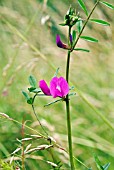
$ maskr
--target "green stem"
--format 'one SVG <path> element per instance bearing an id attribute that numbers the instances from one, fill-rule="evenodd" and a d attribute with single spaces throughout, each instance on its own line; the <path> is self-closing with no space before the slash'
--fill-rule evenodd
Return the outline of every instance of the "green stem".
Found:
<path id="1" fill-rule="evenodd" d="M 73 157 L 72 144 L 72 140 L 71 127 L 71 123 L 70 112 L 70 108 L 69 97 L 67 94 L 66 99 L 66 106 L 67 118 L 67 122 L 68 136 L 69 152 L 70 162 L 71 166 L 71 170 L 72 170 L 76 169 L 74 168 Z M 77 38 L 74 44 L 71 48 L 72 49 L 68 51 L 67 59 L 66 72 L 66 79 L 69 84 L 69 75 L 70 59 L 70 55 L 73 51 L 78 41 L 86 26 L 91 16 L 94 11 L 100 0 L 97 0 L 97 1 L 94 6 L 92 10 L 87 18 L 85 23 L 83 27 L 82 28 L 82 29 Z M 68 46 L 69 44 L 69 39 L 71 31 L 71 27 L 69 27 L 68 42 Z"/>
<path id="2" fill-rule="evenodd" d="M 71 170 L 74 170 L 73 156 L 72 145 L 72 140 L 71 127 L 71 123 L 70 112 L 70 108 L 69 97 L 67 94 L 66 99 L 66 107 L 67 119 L 67 123 L 68 137 L 69 152 L 70 162 Z M 69 72 L 70 60 L 70 56 L 71 52 L 69 50 L 68 53 L 67 59 L 66 72 L 66 79 L 68 83 L 69 81 Z M 71 33 L 71 28 L 69 26 L 69 30 L 68 39 L 69 41 L 70 31 Z"/>
<path id="3" fill-rule="evenodd" d="M 48 133 L 47 132 L 41 123 L 35 111 L 34 104 L 32 104 L 32 108 L 35 116 L 36 116 L 37 120 L 39 123 L 42 129 L 45 133 L 47 136 L 48 138 Z M 36 95 L 35 94 L 35 96 L 36 96 Z M 34 98 L 35 98 L 35 97 L 34 96 Z M 34 100 L 34 99 L 33 98 L 33 100 Z"/>

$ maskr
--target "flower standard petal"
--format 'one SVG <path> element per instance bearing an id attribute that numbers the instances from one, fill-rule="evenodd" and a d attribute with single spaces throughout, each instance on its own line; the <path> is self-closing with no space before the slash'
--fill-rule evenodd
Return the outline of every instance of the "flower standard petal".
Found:
<path id="1" fill-rule="evenodd" d="M 62 77 L 60 77 L 59 80 L 59 84 L 61 88 L 61 92 L 63 98 L 64 97 L 69 93 L 69 86 L 66 80 Z"/>
<path id="2" fill-rule="evenodd" d="M 69 87 L 67 82 L 63 77 L 57 78 L 59 77 L 56 77 L 52 78 L 52 79 L 50 83 L 50 92 L 53 97 L 54 98 L 59 97 L 63 98 L 64 97 L 69 93 Z"/>
<path id="3" fill-rule="evenodd" d="M 58 97 L 58 89 L 56 88 L 57 86 L 58 79 L 59 78 L 56 77 L 52 78 L 52 79 L 50 83 L 50 92 L 53 97 L 54 98 Z"/>
<path id="4" fill-rule="evenodd" d="M 44 94 L 47 95 L 51 95 L 50 92 L 50 90 L 46 82 L 44 81 L 46 80 L 40 80 L 39 82 L 39 86 Z"/>

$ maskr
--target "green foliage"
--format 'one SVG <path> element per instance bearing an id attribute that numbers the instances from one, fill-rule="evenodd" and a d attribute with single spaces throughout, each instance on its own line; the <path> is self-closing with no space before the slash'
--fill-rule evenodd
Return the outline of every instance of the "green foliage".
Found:
<path id="1" fill-rule="evenodd" d="M 91 19 L 90 21 L 103 25 L 108 26 L 109 26 L 111 25 L 107 22 L 103 20 L 95 19 Z"/>
<path id="2" fill-rule="evenodd" d="M 88 16 L 88 11 L 85 4 L 83 0 L 78 0 L 78 2 L 81 7 L 87 16 Z"/>
<path id="3" fill-rule="evenodd" d="M 80 33 L 82 29 L 82 20 L 79 20 L 77 23 L 77 27 L 78 33 Z"/>
<path id="4" fill-rule="evenodd" d="M 74 25 L 79 21 L 79 17 L 76 13 L 75 9 L 70 6 L 69 11 L 68 9 L 67 13 L 64 18 L 64 23 L 59 24 L 59 25 L 64 26 L 68 26 L 72 27 Z"/>
<path id="5" fill-rule="evenodd" d="M 28 94 L 29 93 L 27 93 L 24 91 L 22 91 L 22 93 L 25 97 L 26 100 L 29 100 L 30 98 Z"/>
<path id="6" fill-rule="evenodd" d="M 81 36 L 79 37 L 87 41 L 93 42 L 97 42 L 99 41 L 95 38 L 88 36 Z"/>
<path id="7" fill-rule="evenodd" d="M 85 52 L 90 52 L 90 50 L 82 48 L 76 48 L 73 50 Z"/>
<path id="8" fill-rule="evenodd" d="M 25 97 L 26 100 L 28 104 L 33 104 L 33 98 L 32 98 L 28 95 L 29 94 L 24 91 L 22 91 L 22 93 Z"/>
<path id="9" fill-rule="evenodd" d="M 32 87 L 28 88 L 29 92 L 38 93 L 42 92 L 41 91 L 40 88 L 37 88 Z"/>
<path id="10" fill-rule="evenodd" d="M 29 77 L 29 81 L 30 85 L 34 88 L 36 88 L 37 84 L 36 80 L 34 76 L 30 75 Z"/>
<path id="11" fill-rule="evenodd" d="M 76 39 L 76 31 L 74 29 L 72 33 L 73 43 Z"/>
<path id="12" fill-rule="evenodd" d="M 102 1 L 104 2 L 100 1 L 100 3 L 101 3 L 110 8 L 110 9 L 114 9 L 114 5 L 111 4 L 107 2 Z"/>

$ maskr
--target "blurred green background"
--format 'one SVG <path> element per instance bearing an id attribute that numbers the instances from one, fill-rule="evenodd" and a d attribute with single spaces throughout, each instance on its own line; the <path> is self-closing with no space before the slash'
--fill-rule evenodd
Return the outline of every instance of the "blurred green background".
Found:
<path id="1" fill-rule="evenodd" d="M 60 34 L 64 43 L 67 39 L 67 27 L 62 27 L 58 25 L 63 22 L 63 18 L 69 8 L 70 4 L 77 9 L 77 12 L 80 12 L 80 16 L 84 19 L 86 18 L 83 12 L 79 6 L 76 0 L 63 0 L 59 1 L 55 0 L 8 0 L 0 0 L 0 82 L 0 111 L 8 115 L 19 122 L 26 121 L 26 124 L 41 133 L 43 133 L 33 114 L 31 106 L 27 104 L 23 95 L 22 94 L 22 90 L 26 90 L 29 86 L 28 78 L 31 74 L 35 76 L 38 81 L 44 78 L 48 83 L 59 66 L 60 68 L 59 73 L 65 78 L 66 55 L 66 51 L 57 47 L 55 42 L 56 34 Z M 91 18 L 98 18 L 110 22 L 110 27 L 103 26 L 92 23 L 89 22 L 83 34 L 95 37 L 99 40 L 99 43 L 90 43 L 83 40 L 79 40 L 78 47 L 90 49 L 91 53 L 79 52 L 74 52 L 71 57 L 70 74 L 70 85 L 74 85 L 76 88 L 77 95 L 71 98 L 70 102 L 71 104 L 72 131 L 73 139 L 73 149 L 75 157 L 80 160 L 89 167 L 96 169 L 93 153 L 96 153 L 103 164 L 110 162 L 111 164 L 109 170 L 114 170 L 114 132 L 92 108 L 88 105 L 87 100 L 104 116 L 114 125 L 114 45 L 114 11 L 101 4 L 99 4 Z M 49 103 L 53 99 L 46 97 L 38 97 L 35 102 L 35 108 L 40 120 L 49 133 L 62 147 L 67 148 L 67 133 L 65 107 L 64 103 L 61 102 L 51 106 L 43 108 L 45 104 Z M 21 127 L 18 123 L 12 122 L 1 116 L 0 119 L 0 158 L 4 160 L 10 158 L 10 154 L 21 144 L 16 140 L 22 138 Z M 47 151 L 39 151 L 31 154 L 26 160 L 26 170 L 37 169 L 51 169 L 51 166 L 44 161 L 48 160 L 52 161 L 51 154 Z M 56 148 L 52 151 L 57 162 L 61 161 L 63 164 L 63 169 L 68 169 L 68 155 L 64 152 Z M 25 142 L 25 147 L 30 143 L 34 146 L 47 143 L 43 140 L 38 140 L 31 142 Z M 85 1 L 89 12 L 91 10 L 96 0 Z M 25 128 L 25 138 L 35 133 Z M 77 88 L 81 90 L 87 101 L 82 100 L 84 99 L 77 93 Z M 84 170 L 85 168 L 76 161 L 75 163 L 78 169 Z M 17 166 L 21 165 L 21 161 L 17 160 L 16 161 Z M 113 0 L 108 0 L 109 3 L 113 3 Z"/>

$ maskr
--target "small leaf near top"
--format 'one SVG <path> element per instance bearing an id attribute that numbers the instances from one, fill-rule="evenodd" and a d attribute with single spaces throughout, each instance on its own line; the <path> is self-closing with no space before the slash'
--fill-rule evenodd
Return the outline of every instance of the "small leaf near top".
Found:
<path id="1" fill-rule="evenodd" d="M 109 26 L 111 25 L 107 22 L 103 20 L 95 19 L 90 19 L 90 21 L 103 25 L 108 26 Z"/>
<path id="2" fill-rule="evenodd" d="M 77 25 L 78 34 L 79 33 L 80 33 L 82 29 L 82 20 L 79 20 L 76 25 Z"/>
<path id="3" fill-rule="evenodd" d="M 78 0 L 78 2 L 81 7 L 84 11 L 87 16 L 88 16 L 88 12 L 84 2 L 82 1 L 84 0 Z"/>
<path id="4" fill-rule="evenodd" d="M 110 9 L 114 9 L 114 6 L 112 4 L 105 2 L 100 1 L 100 3 L 101 3 L 110 8 Z"/>
<path id="5" fill-rule="evenodd" d="M 94 42 L 98 42 L 98 40 L 92 37 L 86 36 L 81 36 L 79 37 L 87 41 Z"/>
<path id="6" fill-rule="evenodd" d="M 37 85 L 35 77 L 31 75 L 29 77 L 29 82 L 32 87 L 36 88 L 36 83 Z"/>

